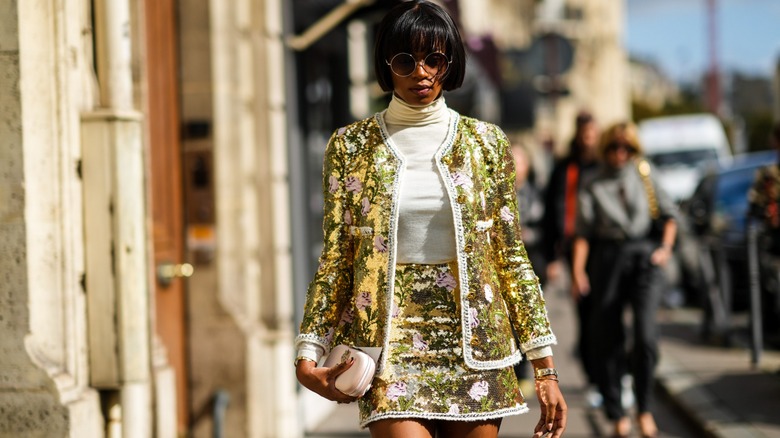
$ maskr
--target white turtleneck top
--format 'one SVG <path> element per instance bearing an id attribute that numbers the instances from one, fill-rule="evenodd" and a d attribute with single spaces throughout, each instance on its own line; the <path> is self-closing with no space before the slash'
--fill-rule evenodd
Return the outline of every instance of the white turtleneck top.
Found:
<path id="1" fill-rule="evenodd" d="M 399 200 L 399 215 L 397 233 L 397 263 L 435 264 L 448 262 L 456 260 L 456 251 L 454 223 L 450 202 L 441 176 L 434 160 L 434 156 L 447 137 L 451 115 L 443 97 L 426 106 L 412 106 L 394 95 L 384 115 L 385 123 L 392 142 L 405 159 L 406 167 L 402 175 Z"/>

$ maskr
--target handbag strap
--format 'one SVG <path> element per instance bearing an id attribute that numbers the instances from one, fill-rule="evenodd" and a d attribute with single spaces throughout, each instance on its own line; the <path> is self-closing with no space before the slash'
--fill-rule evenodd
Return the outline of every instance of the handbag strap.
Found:
<path id="1" fill-rule="evenodd" d="M 651 167 L 648 161 L 643 158 L 637 158 L 635 162 L 638 172 L 642 180 L 648 200 L 651 219 L 655 220 L 658 219 L 660 215 L 656 193 L 653 183 L 650 177 L 651 171 Z"/>

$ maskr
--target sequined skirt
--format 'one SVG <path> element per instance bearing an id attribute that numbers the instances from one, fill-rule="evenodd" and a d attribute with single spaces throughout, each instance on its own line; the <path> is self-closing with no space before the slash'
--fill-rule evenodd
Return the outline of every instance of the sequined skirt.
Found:
<path id="1" fill-rule="evenodd" d="M 438 265 L 400 264 L 396 266 L 394 297 L 386 367 L 373 381 L 371 389 L 359 400 L 360 422 L 363 427 L 373 421 L 389 418 L 413 418 L 460 421 L 478 421 L 523 413 L 528 411 L 512 367 L 490 370 L 476 370 L 466 367 L 462 352 L 462 336 L 456 262 Z"/>

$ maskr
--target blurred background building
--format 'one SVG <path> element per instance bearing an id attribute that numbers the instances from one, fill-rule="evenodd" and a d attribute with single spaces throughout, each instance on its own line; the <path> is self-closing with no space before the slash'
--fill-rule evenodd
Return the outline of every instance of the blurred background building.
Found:
<path id="1" fill-rule="evenodd" d="M 382 94 L 371 72 L 373 31 L 382 15 L 399 0 L 59 0 L 10 0 L 0 5 L 0 267 L 0 436 L 144 437 L 209 436 L 216 427 L 229 436 L 296 437 L 327 414 L 332 406 L 296 385 L 293 344 L 306 287 L 316 266 L 321 243 L 321 163 L 327 139 L 335 129 L 383 108 L 389 96 Z M 542 176 L 553 155 L 565 154 L 576 112 L 590 110 L 603 125 L 630 117 L 639 100 L 655 115 L 680 99 L 673 86 L 649 66 L 630 62 L 623 46 L 625 2 L 612 0 L 441 0 L 460 23 L 469 51 L 469 74 L 462 89 L 447 95 L 449 105 L 467 115 L 499 123 L 514 140 L 528 145 Z M 747 100 L 767 87 L 745 78 L 732 92 L 736 102 Z M 775 85 L 775 118 L 780 113 Z"/>

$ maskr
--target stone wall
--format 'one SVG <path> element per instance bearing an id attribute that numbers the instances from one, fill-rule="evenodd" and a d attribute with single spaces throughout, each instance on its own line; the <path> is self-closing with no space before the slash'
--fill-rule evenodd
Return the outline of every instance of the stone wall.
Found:
<path id="1" fill-rule="evenodd" d="M 78 109 L 89 92 L 82 87 L 78 70 L 83 68 L 81 2 L 11 1 L 0 5 L 0 174 L 0 330 L 3 334 L 0 340 L 0 436 L 102 436 L 102 421 L 97 393 L 89 388 L 86 368 L 83 275 L 83 247 L 81 237 L 80 183 L 78 173 Z"/>

